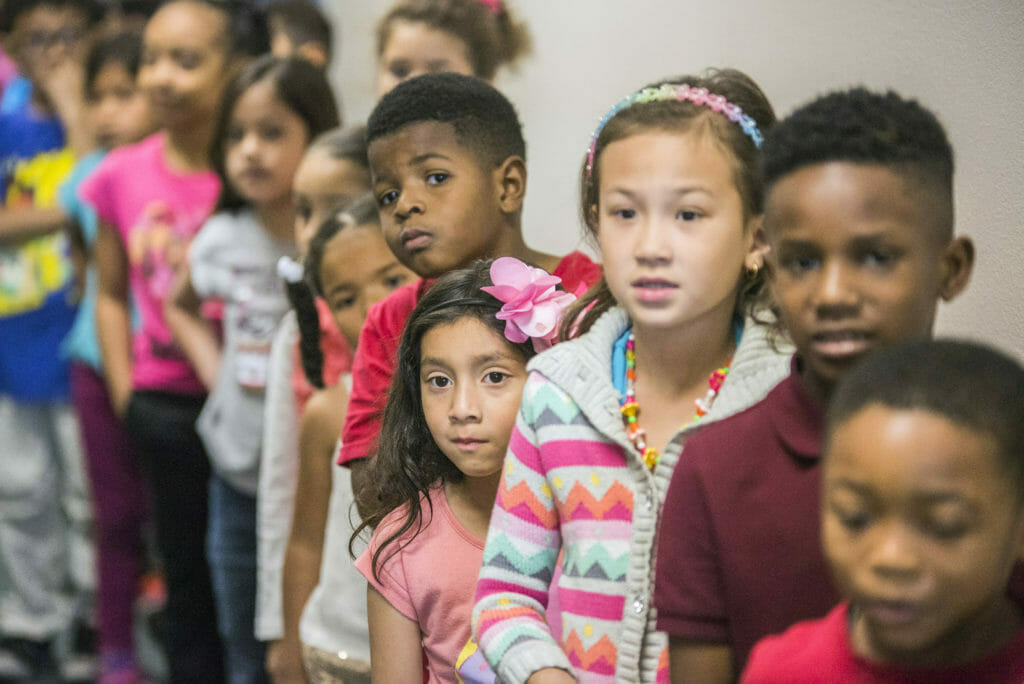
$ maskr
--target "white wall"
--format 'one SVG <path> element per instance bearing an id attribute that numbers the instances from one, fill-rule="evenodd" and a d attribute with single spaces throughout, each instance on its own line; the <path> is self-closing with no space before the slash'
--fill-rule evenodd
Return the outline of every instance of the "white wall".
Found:
<path id="1" fill-rule="evenodd" d="M 619 98 L 649 80 L 712 66 L 733 66 L 748 72 L 761 84 L 781 116 L 819 93 L 860 83 L 875 89 L 893 88 L 917 99 L 936 112 L 948 131 L 956 152 L 957 231 L 974 237 L 979 257 L 972 284 L 962 298 L 940 310 L 938 332 L 987 340 L 1024 359 L 1024 239 L 1019 232 L 1024 228 L 1024 3 L 1019 0 L 774 0 L 713 0 L 705 3 L 650 0 L 509 0 L 510 6 L 530 24 L 535 48 L 516 74 L 500 74 L 497 84 L 519 108 L 528 146 L 529 186 L 524 222 L 527 241 L 543 249 L 565 253 L 580 243 L 575 184 L 580 160 L 596 120 Z M 364 120 L 373 105 L 373 27 L 390 3 L 379 0 L 324 0 L 340 29 L 342 49 L 332 74 L 340 87 L 346 122 Z"/>

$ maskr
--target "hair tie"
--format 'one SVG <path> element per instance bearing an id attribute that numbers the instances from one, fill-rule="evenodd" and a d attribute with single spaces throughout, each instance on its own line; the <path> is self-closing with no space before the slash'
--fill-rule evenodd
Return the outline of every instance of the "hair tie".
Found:
<path id="1" fill-rule="evenodd" d="M 522 343 L 531 338 L 534 349 L 539 352 L 552 346 L 556 338 L 564 310 L 576 300 L 576 296 L 556 288 L 562 282 L 560 277 L 552 275 L 539 268 L 532 267 L 513 257 L 501 257 L 493 261 L 490 267 L 490 275 L 493 285 L 480 288 L 505 304 L 495 316 L 506 323 L 504 336 L 513 343 Z"/>
<path id="2" fill-rule="evenodd" d="M 481 4 L 485 6 L 493 14 L 498 14 L 502 11 L 503 7 L 501 0 L 478 0 Z"/>
<path id="3" fill-rule="evenodd" d="M 699 106 L 706 106 L 718 113 L 722 114 L 741 127 L 743 131 L 753 142 L 756 148 L 760 148 L 763 142 L 763 136 L 753 118 L 743 112 L 739 106 L 728 102 L 724 96 L 711 93 L 704 87 L 693 88 L 686 84 L 675 84 L 667 83 L 659 86 L 652 86 L 633 93 L 619 101 L 602 117 L 593 133 L 587 155 L 586 169 L 587 177 L 591 178 L 598 137 L 606 124 L 621 111 L 634 105 L 659 101 L 688 101 Z"/>

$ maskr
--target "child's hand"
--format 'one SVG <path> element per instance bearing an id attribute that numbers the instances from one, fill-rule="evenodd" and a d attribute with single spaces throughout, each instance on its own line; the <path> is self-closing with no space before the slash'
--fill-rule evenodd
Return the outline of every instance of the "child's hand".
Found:
<path id="1" fill-rule="evenodd" d="M 534 672 L 527 680 L 527 684 L 573 684 L 577 681 L 573 675 L 562 669 L 549 667 Z"/>
<path id="2" fill-rule="evenodd" d="M 285 639 L 272 641 L 268 646 L 266 656 L 266 668 L 269 675 L 274 684 L 306 684 L 306 678 L 302 656 L 301 645 Z"/>

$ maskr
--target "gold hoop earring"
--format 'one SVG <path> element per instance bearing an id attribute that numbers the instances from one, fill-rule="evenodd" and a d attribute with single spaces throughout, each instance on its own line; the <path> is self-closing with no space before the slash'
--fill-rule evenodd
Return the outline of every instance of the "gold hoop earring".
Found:
<path id="1" fill-rule="evenodd" d="M 755 263 L 753 266 L 747 268 L 745 272 L 746 276 L 748 280 L 754 280 L 757 276 L 760 269 L 759 265 Z"/>

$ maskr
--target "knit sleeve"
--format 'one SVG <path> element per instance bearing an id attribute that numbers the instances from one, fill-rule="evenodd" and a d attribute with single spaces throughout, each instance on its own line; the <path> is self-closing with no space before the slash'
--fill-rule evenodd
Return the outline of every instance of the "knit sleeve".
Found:
<path id="1" fill-rule="evenodd" d="M 539 421 L 557 421 L 564 411 L 552 410 L 549 404 L 557 392 L 563 401 L 571 401 L 541 375 L 532 372 L 524 388 L 522 404 L 510 442 L 484 552 L 473 615 L 474 633 L 485 656 L 503 682 L 523 682 L 534 672 L 547 666 L 573 671 L 570 661 L 549 629 L 545 614 L 551 582 L 561 545 L 559 518 L 544 462 L 544 445 L 539 442 L 536 431 Z"/>

